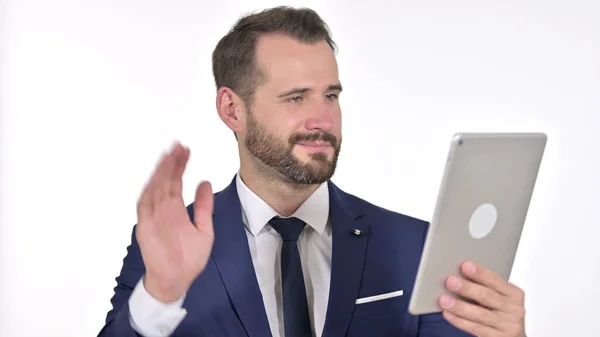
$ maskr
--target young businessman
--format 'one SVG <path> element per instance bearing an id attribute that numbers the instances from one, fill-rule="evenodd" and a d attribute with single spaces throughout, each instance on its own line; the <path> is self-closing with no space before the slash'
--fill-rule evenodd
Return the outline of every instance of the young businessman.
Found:
<path id="1" fill-rule="evenodd" d="M 238 141 L 240 168 L 228 187 L 214 195 L 208 182 L 199 184 L 194 203 L 186 207 L 182 198 L 182 176 L 191 151 L 179 144 L 163 156 L 141 196 L 137 207 L 138 217 L 112 300 L 113 307 L 99 336 L 106 337 L 151 336 L 285 337 L 316 336 L 395 337 L 524 336 L 524 296 L 523 291 L 482 267 L 466 262 L 461 268 L 464 275 L 451 277 L 446 281 L 449 290 L 473 300 L 473 304 L 441 296 L 439 303 L 444 313 L 419 316 L 409 315 L 407 308 L 428 226 L 427 222 L 383 209 L 344 192 L 329 180 L 334 173 L 342 139 L 339 98 L 342 86 L 339 80 L 334 45 L 324 21 L 312 10 L 278 7 L 242 18 L 218 44 L 213 55 L 213 68 L 217 89 L 216 108 L 224 124 L 234 132 Z"/>

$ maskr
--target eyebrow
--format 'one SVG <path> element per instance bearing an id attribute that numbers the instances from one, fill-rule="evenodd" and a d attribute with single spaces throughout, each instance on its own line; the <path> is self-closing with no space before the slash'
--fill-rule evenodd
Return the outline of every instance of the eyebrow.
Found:
<path id="1" fill-rule="evenodd" d="M 310 88 L 304 87 L 297 87 L 282 93 L 278 95 L 278 98 L 280 98 L 294 94 L 299 94 L 304 93 L 311 90 Z M 327 90 L 329 91 L 334 90 L 342 92 L 342 88 L 341 84 L 333 84 L 328 86 Z"/>

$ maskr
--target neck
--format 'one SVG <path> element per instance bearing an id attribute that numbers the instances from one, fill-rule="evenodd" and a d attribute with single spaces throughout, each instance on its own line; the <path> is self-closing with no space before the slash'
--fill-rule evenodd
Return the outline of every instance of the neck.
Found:
<path id="1" fill-rule="evenodd" d="M 240 167 L 240 176 L 245 185 L 275 210 L 279 214 L 283 216 L 291 216 L 300 206 L 320 185 L 307 185 L 290 182 L 285 181 L 281 175 L 270 168 L 259 169 L 254 165 L 242 164 Z"/>

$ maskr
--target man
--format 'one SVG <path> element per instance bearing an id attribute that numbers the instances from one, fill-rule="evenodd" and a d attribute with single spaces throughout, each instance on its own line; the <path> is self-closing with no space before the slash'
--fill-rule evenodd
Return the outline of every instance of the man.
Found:
<path id="1" fill-rule="evenodd" d="M 236 134 L 241 167 L 229 186 L 214 196 L 209 182 L 199 184 L 194 203 L 186 207 L 182 198 L 182 176 L 191 151 L 179 144 L 163 156 L 139 200 L 138 217 L 112 300 L 112 306 L 99 337 L 151 336 L 288 337 L 386 336 L 395 337 L 524 336 L 523 292 L 481 266 L 466 262 L 461 268 L 465 275 L 448 278 L 447 285 L 450 290 L 474 301 L 469 303 L 447 297 L 439 298 L 443 313 L 418 316 L 409 315 L 407 309 L 427 228 L 426 222 L 380 208 L 344 192 L 331 182 L 341 145 L 340 83 L 333 42 L 326 25 L 313 10 L 278 7 L 242 18 L 218 44 L 213 55 L 213 68 L 217 89 L 216 105 L 220 118 Z"/>

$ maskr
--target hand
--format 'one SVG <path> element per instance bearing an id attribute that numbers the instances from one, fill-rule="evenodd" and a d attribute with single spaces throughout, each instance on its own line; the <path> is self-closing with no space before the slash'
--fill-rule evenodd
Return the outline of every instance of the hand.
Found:
<path id="1" fill-rule="evenodd" d="M 446 281 L 446 286 L 449 291 L 476 302 L 473 304 L 445 295 L 440 296 L 439 304 L 443 310 L 443 316 L 452 324 L 458 328 L 479 337 L 525 337 L 524 321 L 525 317 L 524 300 L 524 293 L 521 289 L 506 281 L 497 274 L 479 265 L 470 262 L 466 262 L 461 265 L 461 272 L 469 279 L 464 279 L 457 276 L 451 276 Z"/>
<path id="2" fill-rule="evenodd" d="M 146 270 L 144 278 L 144 286 L 151 296 L 165 303 L 173 302 L 183 296 L 200 273 L 204 270 L 210 255 L 214 241 L 212 215 L 214 202 L 211 185 L 207 182 L 199 184 L 196 193 L 194 207 L 194 223 L 191 222 L 182 196 L 182 178 L 189 156 L 189 150 L 177 142 L 171 152 L 163 155 L 139 200 L 137 207 L 138 220 L 136 233 Z"/>

